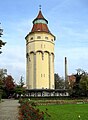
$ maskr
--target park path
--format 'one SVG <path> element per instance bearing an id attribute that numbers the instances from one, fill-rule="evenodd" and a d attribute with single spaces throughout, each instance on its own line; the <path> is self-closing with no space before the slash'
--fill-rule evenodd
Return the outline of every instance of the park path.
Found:
<path id="1" fill-rule="evenodd" d="M 18 100 L 9 99 L 5 99 L 1 101 L 4 101 L 0 103 L 0 120 L 18 120 L 18 115 L 19 107 L 18 109 L 19 105 Z"/>

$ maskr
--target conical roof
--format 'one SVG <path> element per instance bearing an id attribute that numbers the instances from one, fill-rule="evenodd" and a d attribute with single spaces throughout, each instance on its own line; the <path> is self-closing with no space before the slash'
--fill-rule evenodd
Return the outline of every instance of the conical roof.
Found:
<path id="1" fill-rule="evenodd" d="M 38 15 L 37 16 L 33 21 L 33 27 L 32 28 L 30 33 L 29 31 L 29 33 L 26 37 L 30 34 L 34 33 L 35 32 L 45 32 L 51 34 L 53 36 L 54 36 L 54 40 L 55 40 L 55 36 L 50 32 L 48 28 L 48 24 L 47 26 L 48 22 L 44 17 L 41 11 L 41 10 L 40 8 Z"/>
<path id="2" fill-rule="evenodd" d="M 42 14 L 41 10 L 40 10 L 37 17 L 33 20 L 33 24 L 34 22 L 35 21 L 39 19 L 42 19 L 46 21 L 48 25 L 48 22 L 44 17 Z"/>
<path id="3" fill-rule="evenodd" d="M 42 31 L 44 31 L 50 33 L 50 32 L 47 25 L 48 23 L 48 22 L 44 17 L 42 14 L 41 10 L 40 10 L 37 17 L 33 20 L 33 26 L 31 32 Z"/>

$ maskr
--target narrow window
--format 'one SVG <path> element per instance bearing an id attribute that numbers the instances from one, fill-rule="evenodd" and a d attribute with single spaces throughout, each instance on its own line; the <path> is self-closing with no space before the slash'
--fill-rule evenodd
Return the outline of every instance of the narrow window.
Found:
<path id="1" fill-rule="evenodd" d="M 31 61 L 30 56 L 29 58 L 30 63 Z"/>
<path id="2" fill-rule="evenodd" d="M 48 40 L 48 37 L 46 37 L 44 38 Z"/>
<path id="3" fill-rule="evenodd" d="M 44 60 L 44 54 L 42 54 L 42 60 Z"/>
<path id="4" fill-rule="evenodd" d="M 41 39 L 41 36 L 37 36 L 37 39 Z"/>
<path id="5" fill-rule="evenodd" d="M 53 41 L 53 39 L 50 40 Z"/>

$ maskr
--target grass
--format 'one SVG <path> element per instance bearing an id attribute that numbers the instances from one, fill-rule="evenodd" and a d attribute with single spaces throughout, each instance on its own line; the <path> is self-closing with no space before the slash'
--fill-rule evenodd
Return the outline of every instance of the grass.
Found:
<path id="1" fill-rule="evenodd" d="M 45 105 L 41 106 L 38 106 L 39 109 L 43 111 L 45 111 L 47 107 L 48 111 L 48 114 L 52 115 L 51 116 L 50 120 L 88 120 L 88 104 L 65 104 L 63 105 L 49 105 L 43 106 Z"/>

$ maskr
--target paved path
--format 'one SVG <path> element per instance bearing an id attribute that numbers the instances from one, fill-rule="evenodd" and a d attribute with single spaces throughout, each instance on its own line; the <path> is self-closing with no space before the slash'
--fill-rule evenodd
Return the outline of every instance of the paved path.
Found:
<path id="1" fill-rule="evenodd" d="M 0 103 L 0 120 L 18 120 L 18 108 L 19 110 L 18 106 L 19 106 L 18 100 L 6 99 L 4 99 L 3 102 Z"/>

